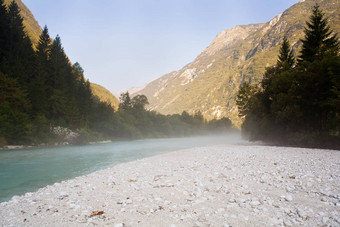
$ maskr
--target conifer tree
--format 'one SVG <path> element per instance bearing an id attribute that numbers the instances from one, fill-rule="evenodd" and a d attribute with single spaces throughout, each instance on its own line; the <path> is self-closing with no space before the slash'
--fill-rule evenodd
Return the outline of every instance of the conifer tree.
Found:
<path id="1" fill-rule="evenodd" d="M 6 68 L 5 73 L 14 78 L 18 78 L 23 87 L 27 89 L 29 82 L 31 75 L 32 77 L 33 71 L 34 53 L 31 42 L 24 30 L 23 19 L 20 14 L 20 10 L 17 4 L 13 0 L 9 6 L 8 14 L 9 16 L 9 49 Z"/>
<path id="2" fill-rule="evenodd" d="M 334 55 L 338 55 L 339 49 L 339 41 L 337 34 L 333 34 L 328 24 L 328 21 L 321 9 L 317 3 L 312 10 L 312 14 L 310 17 L 310 21 L 306 23 L 307 27 L 305 27 L 305 37 L 301 40 L 302 46 L 301 54 L 299 57 L 299 61 L 300 63 L 305 61 L 309 62 L 313 62 L 315 60 L 320 60 L 327 54 Z"/>
<path id="3" fill-rule="evenodd" d="M 43 114 L 43 115 L 47 116 L 48 97 L 47 94 L 47 81 L 51 73 L 51 65 L 49 59 L 50 59 L 51 43 L 51 39 L 49 35 L 47 26 L 45 26 L 41 35 L 40 36 L 36 52 L 36 60 L 34 77 L 31 81 L 30 94 L 33 110 L 37 113 Z"/>
<path id="4" fill-rule="evenodd" d="M 45 26 L 43 30 L 41 35 L 40 36 L 39 41 L 37 46 L 37 50 L 36 52 L 40 59 L 41 60 L 49 60 L 51 48 L 51 43 L 52 41 L 49 35 L 48 29 L 46 25 Z"/>
<path id="5" fill-rule="evenodd" d="M 277 62 L 277 66 L 279 70 L 286 70 L 291 68 L 294 66 L 295 60 L 294 56 L 293 51 L 290 46 L 290 44 L 286 36 L 284 36 L 283 42 L 279 51 L 278 61 Z"/>
<path id="6" fill-rule="evenodd" d="M 0 71 L 4 60 L 8 53 L 8 43 L 9 37 L 8 39 L 9 27 L 9 19 L 8 15 L 7 8 L 5 5 L 3 0 L 0 0 Z"/>

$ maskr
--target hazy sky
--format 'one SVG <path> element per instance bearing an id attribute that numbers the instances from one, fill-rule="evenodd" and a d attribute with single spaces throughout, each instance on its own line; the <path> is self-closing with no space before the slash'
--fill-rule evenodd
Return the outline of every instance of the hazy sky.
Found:
<path id="1" fill-rule="evenodd" d="M 86 77 L 92 82 L 100 84 L 116 94 L 129 88 L 142 86 L 166 73 L 179 69 L 195 59 L 198 54 L 211 43 L 218 32 L 238 25 L 267 22 L 281 12 L 298 2 L 298 0 L 56 0 L 23 0 L 34 15 L 41 26 L 47 25 L 52 38 L 59 34 L 61 38 L 65 51 L 73 63 L 78 62 L 84 68 Z"/>

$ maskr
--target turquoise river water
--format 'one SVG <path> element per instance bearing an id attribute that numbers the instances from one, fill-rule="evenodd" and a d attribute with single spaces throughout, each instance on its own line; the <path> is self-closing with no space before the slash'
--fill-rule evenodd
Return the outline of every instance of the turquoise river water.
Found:
<path id="1" fill-rule="evenodd" d="M 22 195 L 28 192 L 35 191 L 40 188 L 53 183 L 83 175 L 105 168 L 113 166 L 117 164 L 177 150 L 202 146 L 206 146 L 220 144 L 227 144 L 231 142 L 236 142 L 241 140 L 240 135 L 221 135 L 217 136 L 207 136 L 183 138 L 155 139 L 115 142 L 82 146 L 73 146 L 14 150 L 0 151 L 0 202 L 7 201 L 14 195 Z"/>

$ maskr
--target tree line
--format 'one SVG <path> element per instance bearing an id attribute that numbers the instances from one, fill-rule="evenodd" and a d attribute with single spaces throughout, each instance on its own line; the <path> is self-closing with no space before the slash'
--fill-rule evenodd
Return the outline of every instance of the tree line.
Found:
<path id="1" fill-rule="evenodd" d="M 52 41 L 46 25 L 43 30 L 37 46 L 33 47 L 30 39 L 24 30 L 23 19 L 20 14 L 20 9 L 13 0 L 7 9 L 3 0 L 0 0 L 0 146 L 8 144 L 28 144 L 55 143 L 58 139 L 54 132 L 54 127 L 62 127 L 73 130 L 79 134 L 76 142 L 83 143 L 93 140 L 121 138 L 136 138 L 178 136 L 201 133 L 205 131 L 227 129 L 231 127 L 231 123 L 229 119 L 216 120 L 209 123 L 205 121 L 200 113 L 193 115 L 184 112 L 180 115 L 170 115 L 166 116 L 144 109 L 148 102 L 146 97 L 142 95 L 137 96 L 131 99 L 128 93 L 122 93 L 120 107 L 116 112 L 110 104 L 101 101 L 92 94 L 89 81 L 85 79 L 83 70 L 79 63 L 71 64 L 62 46 L 61 40 L 58 34 Z"/>
<path id="2" fill-rule="evenodd" d="M 319 5 L 315 5 L 312 10 L 312 14 L 306 23 L 304 38 L 300 40 L 302 47 L 299 55 L 295 57 L 288 40 L 285 36 L 279 52 L 277 64 L 266 69 L 260 84 L 252 85 L 246 82 L 242 84 L 237 96 L 237 103 L 240 117 L 245 119 L 242 126 L 242 133 L 252 140 L 259 140 L 287 145 L 340 148 L 340 62 L 339 51 L 340 47 L 338 35 L 332 31 L 324 14 Z"/>

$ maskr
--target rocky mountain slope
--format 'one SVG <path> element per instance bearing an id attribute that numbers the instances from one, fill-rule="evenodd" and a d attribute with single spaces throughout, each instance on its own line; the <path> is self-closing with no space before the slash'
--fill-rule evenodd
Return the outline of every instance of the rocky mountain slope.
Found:
<path id="1" fill-rule="evenodd" d="M 34 17 L 34 16 L 21 0 L 15 0 L 15 1 L 18 5 L 21 11 L 22 12 L 20 12 L 24 20 L 23 22 L 27 33 L 29 36 L 34 46 L 36 46 L 39 41 L 40 33 L 41 35 L 42 30 L 39 24 Z M 103 87 L 99 85 L 91 83 L 91 89 L 93 94 L 99 98 L 99 100 L 110 103 L 116 110 L 118 107 L 119 102 L 118 100 L 110 91 Z M 13 1 L 11 0 L 4 0 L 5 4 L 8 5 Z"/>
<path id="2" fill-rule="evenodd" d="M 226 116 L 230 118 L 236 126 L 240 126 L 241 121 L 238 117 L 238 111 L 235 102 L 236 95 L 240 86 L 244 81 L 248 81 L 253 84 L 260 81 L 264 72 L 265 68 L 276 63 L 279 48 L 284 35 L 287 36 L 295 51 L 298 52 L 301 44 L 299 39 L 303 37 L 303 32 L 306 20 L 308 20 L 311 13 L 312 6 L 318 3 L 328 18 L 331 26 L 336 32 L 340 32 L 340 2 L 337 0 L 304 0 L 294 5 L 268 22 L 263 24 L 242 25 L 220 32 L 213 41 L 206 49 L 202 51 L 196 59 L 181 69 L 167 74 L 147 84 L 145 88 L 131 95 L 143 94 L 148 97 L 150 104 L 149 108 L 164 114 L 180 113 L 184 110 L 193 113 L 200 110 L 207 119 L 218 118 Z"/>

